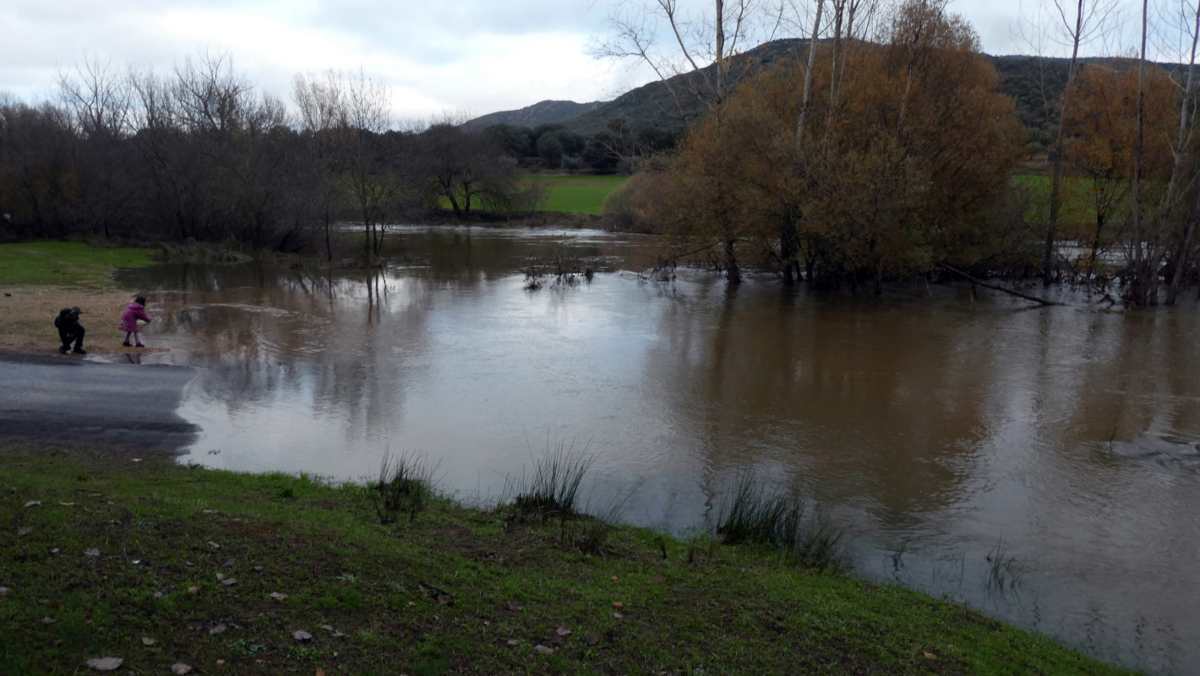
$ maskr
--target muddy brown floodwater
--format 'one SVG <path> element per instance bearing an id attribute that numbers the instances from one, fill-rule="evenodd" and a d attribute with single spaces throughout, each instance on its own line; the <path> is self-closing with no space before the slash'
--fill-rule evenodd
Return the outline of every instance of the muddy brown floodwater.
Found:
<path id="1" fill-rule="evenodd" d="M 376 474 L 384 452 L 423 451 L 438 464 L 440 486 L 466 500 L 491 501 L 549 445 L 572 442 L 598 459 L 587 504 L 634 523 L 684 534 L 709 524 L 737 473 L 750 468 L 779 487 L 809 496 L 849 533 L 849 556 L 859 574 L 958 599 L 1100 657 L 1153 672 L 1200 673 L 1200 311 L 1193 305 L 1147 312 L 1109 312 L 1070 294 L 1064 307 L 1030 308 L 1010 299 L 939 287 L 890 292 L 883 299 L 824 296 L 785 289 L 772 277 L 753 278 L 734 292 L 706 271 L 683 272 L 673 284 L 647 281 L 632 273 L 653 258 L 654 242 L 587 231 L 410 228 L 390 235 L 391 263 L 381 274 L 341 273 L 329 277 L 270 267 L 167 266 L 126 273 L 124 281 L 150 292 L 160 317 L 146 338 L 170 351 L 143 358 L 200 366 L 179 413 L 202 430 L 183 460 L 239 470 L 304 472 L 355 480 Z M 564 253 L 589 258 L 614 270 L 574 286 L 527 291 L 520 271 L 533 259 Z M 998 581 L 988 558 L 1003 560 Z"/>

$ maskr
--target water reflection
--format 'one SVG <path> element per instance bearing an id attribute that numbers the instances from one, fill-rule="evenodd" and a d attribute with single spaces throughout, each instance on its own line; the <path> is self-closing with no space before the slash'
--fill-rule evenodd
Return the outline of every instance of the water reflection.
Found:
<path id="1" fill-rule="evenodd" d="M 204 430 L 188 460 L 234 469 L 303 471 L 351 479 L 371 475 L 387 450 L 425 451 L 440 463 L 443 486 L 470 500 L 493 496 L 551 440 L 586 444 L 598 457 L 593 509 L 622 503 L 627 521 L 679 531 L 700 527 L 735 474 L 747 467 L 818 500 L 853 531 L 855 564 L 862 573 L 961 598 L 1005 618 L 1045 631 L 1101 657 L 1156 671 L 1200 671 L 1200 571 L 1200 366 L 1194 341 L 1200 317 L 1195 308 L 1125 314 L 1070 307 L 1030 310 L 1003 300 L 934 287 L 877 300 L 810 296 L 761 278 L 732 292 L 711 276 L 693 273 L 672 284 L 650 283 L 628 273 L 601 274 L 591 284 L 527 292 L 519 271 L 533 260 L 563 255 L 634 270 L 654 260 L 652 243 L 591 232 L 408 228 L 391 237 L 389 267 L 371 272 L 335 274 L 268 266 L 167 266 L 133 274 L 160 306 L 156 340 L 172 349 L 143 359 L 204 365 L 180 412 Z M 989 588 L 989 554 L 999 547 L 1015 559 L 1020 580 L 1015 590 Z"/>

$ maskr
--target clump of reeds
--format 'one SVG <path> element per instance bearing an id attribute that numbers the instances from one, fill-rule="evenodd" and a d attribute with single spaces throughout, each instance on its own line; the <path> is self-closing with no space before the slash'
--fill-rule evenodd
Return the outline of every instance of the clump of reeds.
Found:
<path id="1" fill-rule="evenodd" d="M 425 509 L 433 496 L 433 479 L 434 469 L 425 457 L 418 454 L 406 453 L 393 457 L 389 452 L 382 460 L 378 480 L 368 486 L 381 524 L 395 523 L 401 514 L 407 514 L 410 521 L 415 520 L 418 513 Z"/>
<path id="2" fill-rule="evenodd" d="M 574 516 L 578 514 L 580 492 L 583 481 L 594 461 L 593 456 L 564 443 L 560 443 L 535 462 L 531 473 L 522 476 L 512 488 L 514 495 L 512 505 L 516 512 L 523 516 L 539 516 L 544 520 L 552 516 Z"/>
<path id="3" fill-rule="evenodd" d="M 789 560 L 806 567 L 832 569 L 841 567 L 841 545 L 845 532 L 837 526 L 824 514 L 819 512 L 809 515 L 807 502 L 799 496 L 773 492 L 751 472 L 742 472 L 739 476 L 718 520 L 717 533 L 725 544 L 733 545 L 746 544 L 766 545 L 780 550 Z"/>
<path id="4" fill-rule="evenodd" d="M 1022 570 L 1016 558 L 1009 554 L 1003 540 L 1001 538 L 985 557 L 989 568 L 986 583 L 988 591 L 1002 593 L 1014 591 L 1019 586 L 1022 575 Z"/>

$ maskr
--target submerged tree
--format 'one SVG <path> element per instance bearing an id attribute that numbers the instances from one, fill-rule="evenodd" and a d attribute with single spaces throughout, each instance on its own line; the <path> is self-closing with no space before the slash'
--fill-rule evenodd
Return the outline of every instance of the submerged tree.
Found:
<path id="1" fill-rule="evenodd" d="M 720 111 L 694 126 L 667 172 L 670 187 L 660 196 L 667 219 L 675 210 L 675 225 L 702 237 L 721 236 L 723 222 L 739 223 L 740 233 L 772 252 L 782 223 L 795 223 L 801 238 L 819 244 L 808 260 L 809 273 L 855 282 L 868 281 L 878 289 L 884 278 L 928 271 L 941 262 L 970 266 L 994 254 L 998 232 L 995 216 L 1024 140 L 1011 100 L 999 93 L 996 71 L 978 52 L 978 40 L 966 21 L 926 2 L 910 2 L 897 9 L 881 31 L 881 43 L 844 52 L 840 62 L 816 57 L 811 71 L 802 63 L 772 69 L 744 83 Z M 813 94 L 807 103 L 798 95 L 807 80 Z M 802 164 L 797 165 L 796 148 L 803 148 Z M 719 179 L 732 189 L 714 189 Z M 854 76 L 842 79 L 843 68 Z"/>

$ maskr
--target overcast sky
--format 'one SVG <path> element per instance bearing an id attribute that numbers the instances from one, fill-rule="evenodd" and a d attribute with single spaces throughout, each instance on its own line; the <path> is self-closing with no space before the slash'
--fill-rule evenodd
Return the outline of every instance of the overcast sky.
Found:
<path id="1" fill-rule="evenodd" d="M 122 70 L 129 66 L 165 70 L 186 56 L 207 53 L 230 53 L 237 69 L 261 88 L 287 100 L 295 73 L 362 69 L 387 83 L 397 118 L 426 119 L 444 114 L 473 115 L 524 106 L 543 99 L 597 100 L 611 98 L 648 79 L 647 72 L 629 64 L 594 57 L 595 46 L 610 34 L 609 18 L 623 11 L 628 17 L 643 0 L 354 0 L 323 2 L 316 0 L 4 0 L 0 18 L 0 90 L 30 101 L 52 97 L 58 74 L 86 58 L 103 60 Z M 1029 51 L 1013 31 L 1024 4 L 1026 16 L 1037 0 L 952 0 L 951 9 L 968 17 L 980 35 L 986 52 L 1020 53 Z M 1133 41 L 1117 38 L 1108 49 L 1130 50 Z M 681 0 L 686 4 L 710 6 L 706 0 Z M 1135 0 L 1120 0 L 1132 15 Z"/>

